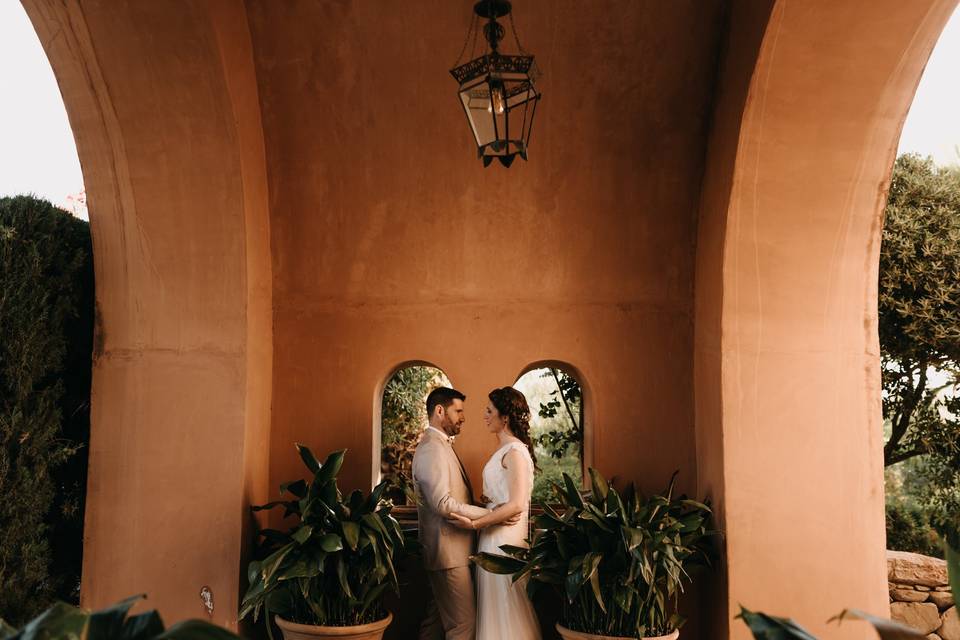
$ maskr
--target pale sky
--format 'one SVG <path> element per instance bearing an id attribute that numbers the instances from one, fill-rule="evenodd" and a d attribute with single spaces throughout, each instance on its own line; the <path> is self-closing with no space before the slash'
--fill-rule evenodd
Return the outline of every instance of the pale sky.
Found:
<path id="1" fill-rule="evenodd" d="M 24 193 L 33 193 L 65 208 L 77 210 L 70 198 L 83 190 L 83 181 L 72 135 L 56 82 L 43 50 L 19 0 L 0 0 L 0 87 L 4 88 L 0 100 L 0 196 Z M 940 164 L 960 163 L 960 57 L 960 8 L 947 25 L 929 61 L 903 130 L 899 151 L 931 155 Z"/>
<path id="2" fill-rule="evenodd" d="M 960 71 L 960 8 L 958 8 L 947 24 L 927 64 L 901 135 L 898 153 L 914 152 L 932 156 L 939 165 L 960 163 Z"/>

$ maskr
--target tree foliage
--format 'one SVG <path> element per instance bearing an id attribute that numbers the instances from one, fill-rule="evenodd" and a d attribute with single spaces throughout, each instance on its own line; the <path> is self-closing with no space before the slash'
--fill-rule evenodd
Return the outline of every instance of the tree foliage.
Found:
<path id="1" fill-rule="evenodd" d="M 387 495 L 397 504 L 416 504 L 412 478 L 412 460 L 415 449 L 426 420 L 425 396 L 434 388 L 448 383 L 442 371 L 433 367 L 416 365 L 399 369 L 385 385 L 382 402 L 381 417 L 381 470 L 383 479 L 387 482 Z"/>
<path id="2" fill-rule="evenodd" d="M 0 503 L 0 616 L 17 625 L 49 605 L 55 596 L 75 600 L 82 549 L 82 502 L 86 456 L 75 456 L 89 433 L 89 395 L 93 281 L 89 225 L 41 200 L 21 196 L 0 199 L 0 378 L 0 494 L 5 497 Z M 51 548 L 51 538 L 59 537 L 56 549 Z"/>
<path id="3" fill-rule="evenodd" d="M 885 445 L 885 465 L 891 465 L 916 456 L 927 455 L 955 469 L 960 462 L 960 401 L 952 391 L 957 381 L 956 371 L 960 360 L 960 171 L 954 168 L 938 168 L 931 160 L 912 155 L 898 157 L 894 167 L 885 214 L 880 264 L 879 291 L 879 328 L 882 362 L 884 419 L 889 422 L 891 434 Z M 933 369 L 948 374 L 948 384 L 937 387 L 931 385 L 929 374 Z"/>
<path id="4" fill-rule="evenodd" d="M 541 377 L 553 379 L 557 387 L 547 402 L 540 402 L 538 413 L 539 417 L 546 420 L 559 418 L 559 426 L 544 431 L 536 437 L 535 442 L 546 450 L 552 458 L 560 460 L 572 449 L 576 449 L 581 446 L 583 439 L 582 416 L 582 393 L 580 385 L 575 378 L 561 369 L 553 367 L 542 370 Z"/>

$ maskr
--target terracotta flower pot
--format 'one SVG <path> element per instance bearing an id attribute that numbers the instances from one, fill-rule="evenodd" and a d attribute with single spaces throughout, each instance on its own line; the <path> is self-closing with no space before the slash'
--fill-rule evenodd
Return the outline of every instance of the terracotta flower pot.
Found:
<path id="1" fill-rule="evenodd" d="M 287 621 L 279 616 L 275 616 L 276 623 L 280 628 L 285 640 L 314 640 L 318 638 L 336 638 L 344 640 L 381 640 L 385 630 L 392 621 L 392 614 L 388 612 L 387 616 L 382 620 L 363 625 L 351 626 L 321 626 L 300 624 Z"/>
<path id="2" fill-rule="evenodd" d="M 558 623 L 556 629 L 564 640 L 637 640 L 632 637 L 621 637 L 598 635 L 575 631 L 566 628 Z M 677 640 L 680 631 L 676 630 L 666 636 L 645 637 L 640 640 Z"/>

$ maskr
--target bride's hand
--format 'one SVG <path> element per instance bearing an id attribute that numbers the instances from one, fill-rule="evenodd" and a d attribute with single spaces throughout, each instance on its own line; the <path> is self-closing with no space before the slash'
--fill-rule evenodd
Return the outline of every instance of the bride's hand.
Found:
<path id="1" fill-rule="evenodd" d="M 462 515 L 454 513 L 451 513 L 447 520 L 450 523 L 459 528 L 470 530 L 475 530 L 474 521 Z"/>

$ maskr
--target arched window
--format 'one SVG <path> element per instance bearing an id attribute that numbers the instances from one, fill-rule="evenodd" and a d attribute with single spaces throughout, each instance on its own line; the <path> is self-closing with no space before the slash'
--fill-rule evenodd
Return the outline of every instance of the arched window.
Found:
<path id="1" fill-rule="evenodd" d="M 578 486 L 583 486 L 584 466 L 584 401 L 581 383 L 569 368 L 556 364 L 530 369 L 518 379 L 514 386 L 526 396 L 531 410 L 531 438 L 534 444 L 539 469 L 535 477 L 532 499 L 534 503 L 547 503 L 555 501 L 551 487 L 553 483 L 563 484 L 562 474 L 567 472 Z"/>
<path id="2" fill-rule="evenodd" d="M 442 386 L 451 386 L 449 379 L 443 371 L 436 367 L 424 364 L 405 365 L 394 372 L 385 385 L 381 400 L 380 439 L 381 443 L 380 460 L 380 478 L 390 483 L 385 494 L 397 505 L 416 505 L 412 480 L 411 465 L 417 442 L 426 423 L 426 396 L 435 388 Z"/>

